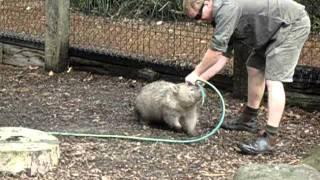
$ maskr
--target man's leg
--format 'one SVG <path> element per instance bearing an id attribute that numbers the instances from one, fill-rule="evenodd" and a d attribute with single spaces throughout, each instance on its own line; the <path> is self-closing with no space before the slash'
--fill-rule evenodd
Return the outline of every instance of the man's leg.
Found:
<path id="1" fill-rule="evenodd" d="M 268 98 L 268 118 L 267 125 L 274 127 L 279 127 L 280 121 L 284 110 L 286 98 L 285 97 L 285 91 L 283 85 L 283 83 L 279 81 L 275 81 L 267 80 Z"/>
<path id="2" fill-rule="evenodd" d="M 284 88 L 282 82 L 278 81 L 274 81 L 268 80 L 266 81 L 268 92 L 268 115 L 267 126 L 264 131 L 260 132 L 260 137 L 253 141 L 248 143 L 243 143 L 239 146 L 242 152 L 249 154 L 270 153 L 273 149 L 276 143 L 276 139 L 278 131 L 278 129 L 284 109 L 285 105 L 285 93 Z"/>
<path id="3" fill-rule="evenodd" d="M 248 99 L 247 106 L 248 106 L 254 109 L 259 109 L 261 101 L 262 100 L 265 88 L 265 81 L 264 72 L 261 72 L 263 71 L 251 67 L 247 67 L 248 75 Z"/>
<path id="4" fill-rule="evenodd" d="M 271 152 L 276 144 L 276 140 L 278 129 L 285 106 L 285 91 L 282 82 L 292 82 L 293 80 L 294 70 L 298 62 L 301 50 L 310 32 L 310 20 L 306 12 L 306 15 L 294 23 L 290 26 L 282 28 L 278 31 L 283 32 L 286 37 L 285 41 L 281 42 L 276 41 L 267 48 L 266 55 L 266 61 L 265 76 L 267 80 L 266 82 L 268 91 L 268 117 L 267 126 L 264 131 L 259 132 L 259 137 L 248 143 L 241 143 L 239 146 L 242 152 L 250 154 L 258 154 Z"/>
<path id="5" fill-rule="evenodd" d="M 232 130 L 240 130 L 252 132 L 254 133 L 258 131 L 256 120 L 257 117 L 260 104 L 263 97 L 264 92 L 265 88 L 265 83 L 264 72 L 258 69 L 251 67 L 247 67 L 248 75 L 248 94 L 247 105 L 238 119 L 236 119 L 229 121 L 225 121 L 222 125 L 221 127 L 225 129 Z"/>

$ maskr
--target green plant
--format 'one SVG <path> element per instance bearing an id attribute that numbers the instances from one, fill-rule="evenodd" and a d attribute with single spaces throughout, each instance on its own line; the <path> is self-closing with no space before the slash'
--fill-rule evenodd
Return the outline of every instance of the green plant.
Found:
<path id="1" fill-rule="evenodd" d="M 96 15 L 99 15 L 116 18 L 120 17 L 139 18 L 151 18 L 165 20 L 174 20 L 178 19 L 185 18 L 182 14 L 182 0 L 148 0 L 71 0 L 71 7 L 84 13 L 92 13 Z"/>
<path id="2" fill-rule="evenodd" d="M 317 9 L 320 5 L 320 1 L 318 0 L 295 0 L 298 2 L 302 4 L 306 7 L 306 10 L 309 14 L 311 20 L 312 26 L 312 31 L 315 32 L 320 32 L 320 11 Z"/>

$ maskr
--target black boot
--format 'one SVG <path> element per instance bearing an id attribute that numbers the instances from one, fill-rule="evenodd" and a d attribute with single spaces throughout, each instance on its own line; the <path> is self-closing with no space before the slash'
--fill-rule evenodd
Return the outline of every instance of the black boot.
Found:
<path id="1" fill-rule="evenodd" d="M 247 106 L 246 106 L 239 118 L 228 121 L 224 121 L 222 125 L 221 124 L 221 128 L 229 130 L 246 131 L 253 133 L 257 133 L 258 130 L 257 125 L 257 121 L 256 123 L 258 113 L 258 109 L 254 109 Z"/>
<path id="2" fill-rule="evenodd" d="M 250 142 L 245 143 L 241 143 L 240 142 L 239 147 L 242 153 L 252 155 L 263 154 L 267 154 L 272 153 L 273 150 L 275 145 L 276 145 L 276 135 L 272 135 L 263 130 L 264 131 L 259 132 L 258 137 L 252 141 Z"/>

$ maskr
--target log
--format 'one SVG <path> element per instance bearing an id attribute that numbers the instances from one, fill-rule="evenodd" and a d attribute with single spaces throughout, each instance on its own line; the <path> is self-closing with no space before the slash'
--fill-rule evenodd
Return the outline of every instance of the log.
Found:
<path id="1" fill-rule="evenodd" d="M 312 111 L 319 110 L 320 108 L 319 106 L 320 102 L 320 96 L 318 95 L 306 94 L 294 92 L 286 92 L 287 105 L 293 106 L 297 106 L 302 108 L 307 111 Z"/>
<path id="2" fill-rule="evenodd" d="M 4 57 L 2 61 L 3 64 L 7 64 L 17 66 L 36 66 L 43 67 L 44 65 L 44 58 L 43 51 L 35 50 L 30 49 L 16 46 L 8 45 L 4 45 L 3 48 L 3 57 Z"/>
<path id="3" fill-rule="evenodd" d="M 10 174 L 14 175 L 18 173 L 25 172 L 30 176 L 34 176 L 38 174 L 44 174 L 52 169 L 57 166 L 60 155 L 59 142 L 57 138 L 42 131 L 19 127 L 0 127 L 0 172 L 4 174 Z"/>
<path id="4" fill-rule="evenodd" d="M 159 68 L 155 65 L 152 67 L 136 67 L 130 64 L 126 65 L 122 64 L 121 65 L 110 62 L 105 62 L 76 57 L 70 57 L 70 64 L 75 70 L 88 71 L 100 74 L 109 75 L 123 76 L 129 78 L 138 79 L 142 79 L 148 81 L 153 81 L 159 79 L 165 80 L 173 82 L 183 82 L 186 74 L 179 69 L 171 68 L 166 68 L 171 70 L 171 75 L 162 70 L 166 69 L 165 66 Z M 221 90 L 229 90 L 232 84 L 231 77 L 219 74 L 217 74 L 210 82 L 216 86 Z M 145 69 L 147 68 L 154 72 L 148 75 L 145 74 Z M 192 71 L 190 70 L 188 73 Z"/>
<path id="5" fill-rule="evenodd" d="M 3 43 L 0 42 L 0 63 L 3 63 Z"/>

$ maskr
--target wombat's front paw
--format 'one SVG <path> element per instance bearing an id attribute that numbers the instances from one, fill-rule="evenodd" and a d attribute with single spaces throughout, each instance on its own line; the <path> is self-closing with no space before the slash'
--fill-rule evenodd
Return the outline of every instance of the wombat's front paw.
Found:
<path id="1" fill-rule="evenodd" d="M 180 123 L 175 123 L 173 126 L 174 129 L 178 131 L 182 129 L 182 127 Z"/>
<path id="2" fill-rule="evenodd" d="M 186 133 L 190 136 L 196 136 L 198 133 L 194 130 L 192 131 L 186 131 Z"/>

